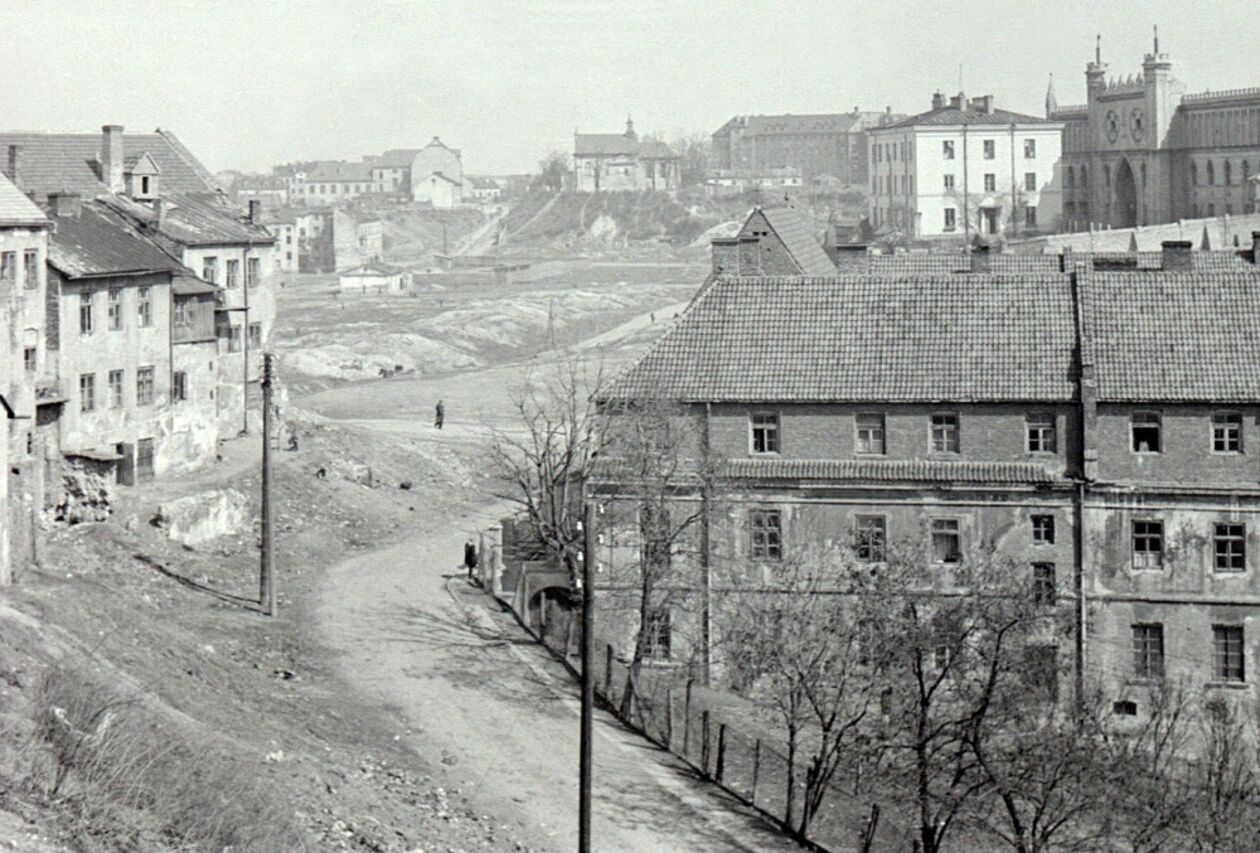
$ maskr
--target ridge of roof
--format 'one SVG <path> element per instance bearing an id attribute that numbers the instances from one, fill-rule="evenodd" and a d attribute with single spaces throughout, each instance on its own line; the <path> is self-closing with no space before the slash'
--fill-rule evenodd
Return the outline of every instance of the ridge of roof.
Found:
<path id="1" fill-rule="evenodd" d="M 918 126 L 997 125 L 1024 124 L 1059 124 L 1055 119 L 1034 116 L 996 108 L 988 112 L 970 109 L 963 109 L 947 105 L 877 127 L 871 128 L 874 132 Z"/>

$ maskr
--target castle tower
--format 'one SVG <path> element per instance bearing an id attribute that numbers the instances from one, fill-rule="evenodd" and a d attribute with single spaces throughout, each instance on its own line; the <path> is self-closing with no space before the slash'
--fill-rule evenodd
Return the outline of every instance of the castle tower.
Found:
<path id="1" fill-rule="evenodd" d="M 1101 61 L 1101 35 L 1097 35 L 1096 40 L 1096 48 L 1094 61 L 1087 64 L 1086 73 L 1087 91 L 1091 101 L 1097 92 L 1102 91 L 1106 86 L 1106 77 L 1107 65 Z"/>

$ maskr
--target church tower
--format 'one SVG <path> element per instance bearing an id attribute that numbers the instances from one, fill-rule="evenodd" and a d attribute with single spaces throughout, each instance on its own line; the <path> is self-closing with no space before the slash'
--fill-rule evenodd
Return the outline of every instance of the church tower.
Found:
<path id="1" fill-rule="evenodd" d="M 1051 118 L 1057 107 L 1057 100 L 1054 91 L 1054 87 L 1053 74 L 1050 74 L 1049 81 L 1045 101 L 1045 112 L 1046 118 Z"/>

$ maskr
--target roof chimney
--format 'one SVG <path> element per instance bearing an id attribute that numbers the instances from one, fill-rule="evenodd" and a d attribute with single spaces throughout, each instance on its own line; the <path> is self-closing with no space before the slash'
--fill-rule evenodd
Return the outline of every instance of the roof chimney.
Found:
<path id="1" fill-rule="evenodd" d="M 932 110 L 937 110 L 945 108 L 946 101 L 945 96 L 940 92 L 938 91 L 933 94 L 931 104 L 932 102 Z"/>
<path id="2" fill-rule="evenodd" d="M 993 106 L 993 95 L 990 94 L 977 97 L 971 101 L 971 109 L 982 114 L 991 114 Z"/>
<path id="3" fill-rule="evenodd" d="M 1252 231 L 1252 263 L 1256 265 L 1260 266 L 1260 231 Z"/>
<path id="4" fill-rule="evenodd" d="M 165 200 L 159 196 L 153 199 L 153 206 L 154 218 L 152 223 L 156 230 L 161 231 L 164 227 L 167 212 Z"/>
<path id="5" fill-rule="evenodd" d="M 257 199 L 250 199 L 248 203 L 248 217 L 250 224 L 256 225 L 261 224 L 261 211 L 262 207 L 261 200 Z"/>
<path id="6" fill-rule="evenodd" d="M 123 125 L 103 125 L 102 130 L 102 145 L 100 154 L 101 178 L 111 193 L 122 193 L 124 189 L 124 179 L 123 168 L 124 158 Z"/>
<path id="7" fill-rule="evenodd" d="M 988 244 L 981 244 L 973 247 L 970 258 L 970 271 L 974 273 L 989 273 L 992 271 L 991 248 Z"/>
<path id="8" fill-rule="evenodd" d="M 8 155 L 6 175 L 14 185 L 21 189 L 20 174 L 20 165 L 22 150 L 21 146 L 17 145 L 10 145 L 8 148 Z"/>
<path id="9" fill-rule="evenodd" d="M 949 101 L 949 105 L 951 108 L 961 110 L 965 108 L 965 94 L 961 92 L 951 97 Z"/>
<path id="10" fill-rule="evenodd" d="M 79 193 L 67 192 L 49 193 L 48 199 L 52 214 L 59 218 L 77 218 L 81 211 L 81 199 Z"/>
<path id="11" fill-rule="evenodd" d="M 1162 241 L 1162 270 L 1167 271 L 1189 271 L 1193 268 L 1192 247 L 1191 241 L 1177 240 L 1179 241 Z"/>

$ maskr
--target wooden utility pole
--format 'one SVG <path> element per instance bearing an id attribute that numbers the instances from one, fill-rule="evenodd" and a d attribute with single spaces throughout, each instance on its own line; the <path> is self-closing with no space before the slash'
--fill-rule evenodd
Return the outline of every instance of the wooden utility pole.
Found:
<path id="1" fill-rule="evenodd" d="M 260 604 L 267 616 L 274 616 L 276 612 L 274 582 L 274 554 L 272 530 L 272 467 L 271 452 L 272 430 L 272 355 L 264 352 L 262 382 L 263 399 L 262 428 L 262 480 L 261 525 Z"/>
<path id="2" fill-rule="evenodd" d="M 594 684 L 595 675 L 593 670 L 594 656 L 594 563 L 596 558 L 595 515 L 593 502 L 587 497 L 584 508 L 582 578 L 581 695 L 579 779 L 579 853 L 588 853 L 591 849 L 591 806 Z"/>

